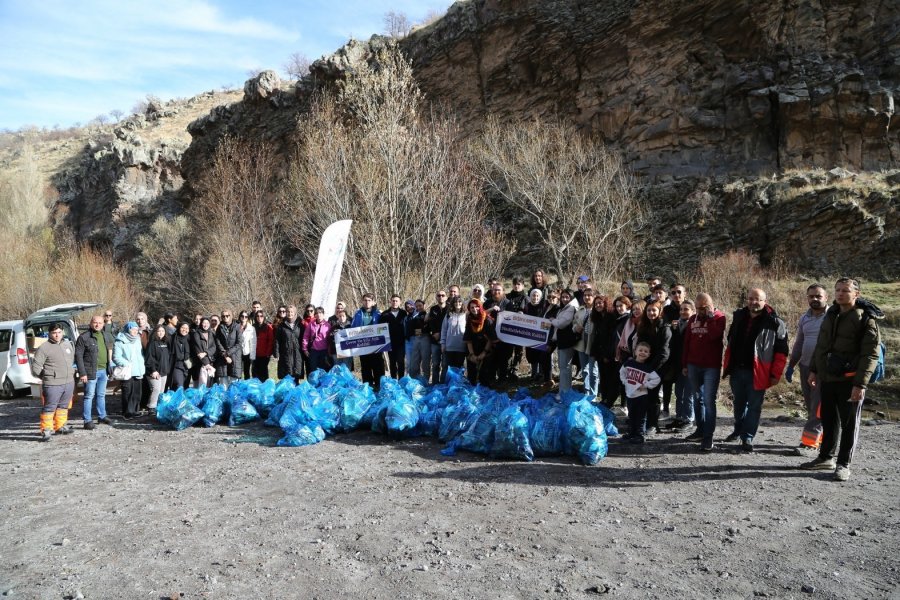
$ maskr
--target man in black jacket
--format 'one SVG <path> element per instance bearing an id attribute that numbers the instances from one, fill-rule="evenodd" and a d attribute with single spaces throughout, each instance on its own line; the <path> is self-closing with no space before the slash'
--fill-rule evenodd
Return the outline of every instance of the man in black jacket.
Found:
<path id="1" fill-rule="evenodd" d="M 216 370 L 217 383 L 222 383 L 226 387 L 233 380 L 240 379 L 242 374 L 242 344 L 240 326 L 234 322 L 232 310 L 223 310 L 222 315 L 222 321 L 216 331 L 215 336 L 217 351 L 215 364 Z"/>
<path id="2" fill-rule="evenodd" d="M 494 343 L 494 348 L 489 358 L 488 370 L 485 375 L 485 380 L 493 382 L 495 376 L 502 384 L 509 380 L 509 365 L 513 352 L 513 346 L 499 340 Z M 497 282 L 492 284 L 483 307 L 488 316 L 495 322 L 500 312 L 511 310 L 509 301 L 504 294 L 503 285 Z"/>
<path id="3" fill-rule="evenodd" d="M 389 370 L 392 378 L 399 379 L 405 375 L 405 343 L 406 339 L 405 330 L 405 321 L 408 314 L 401 306 L 402 299 L 394 293 L 390 300 L 390 308 L 381 313 L 379 322 L 388 325 L 392 349 L 388 353 Z"/>
<path id="4" fill-rule="evenodd" d="M 95 314 L 91 319 L 88 331 L 81 334 L 78 338 L 75 345 L 75 358 L 80 381 L 84 386 L 83 409 L 84 428 L 90 430 L 95 428 L 92 416 L 92 406 L 96 397 L 97 411 L 100 423 L 111 425 L 115 423 L 107 416 L 105 400 L 108 377 L 107 368 L 111 364 L 114 339 L 104 326 L 103 318 Z"/>
<path id="5" fill-rule="evenodd" d="M 277 366 L 277 373 L 279 380 L 290 374 L 297 381 L 304 377 L 304 367 L 302 349 L 302 340 L 304 329 L 303 325 L 297 318 L 297 307 L 293 304 L 287 307 L 286 317 L 278 326 L 275 332 L 274 358 L 278 361 Z"/>
<path id="6" fill-rule="evenodd" d="M 430 308 L 426 317 L 425 324 L 426 330 L 429 335 L 431 347 L 431 356 L 430 360 L 431 368 L 431 383 L 436 385 L 441 382 L 441 374 L 444 367 L 443 363 L 444 359 L 440 344 L 441 329 L 447 310 L 447 291 L 441 290 L 436 293 L 436 304 Z"/>

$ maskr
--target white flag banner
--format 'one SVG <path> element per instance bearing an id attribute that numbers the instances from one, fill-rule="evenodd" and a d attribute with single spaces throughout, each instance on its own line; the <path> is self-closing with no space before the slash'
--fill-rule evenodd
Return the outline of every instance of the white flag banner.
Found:
<path id="1" fill-rule="evenodd" d="M 548 319 L 514 312 L 503 311 L 498 314 L 496 322 L 496 334 L 499 340 L 510 344 L 542 350 L 546 349 L 549 335 L 552 325 Z"/>
<path id="2" fill-rule="evenodd" d="M 315 306 L 324 308 L 326 317 L 334 314 L 341 277 L 342 268 L 350 231 L 352 220 L 343 220 L 331 224 L 323 233 L 320 243 L 310 303 Z"/>

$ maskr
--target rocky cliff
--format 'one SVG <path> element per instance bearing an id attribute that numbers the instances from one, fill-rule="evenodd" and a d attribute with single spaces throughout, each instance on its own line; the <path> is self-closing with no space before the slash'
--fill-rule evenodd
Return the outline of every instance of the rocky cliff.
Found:
<path id="1" fill-rule="evenodd" d="M 804 268 L 825 273 L 859 269 L 874 275 L 900 277 L 900 245 L 897 210 L 898 182 L 882 173 L 900 168 L 900 119 L 895 113 L 894 98 L 900 94 L 900 3 L 884 0 L 788 0 L 766 3 L 749 0 L 646 1 L 628 0 L 469 0 L 454 4 L 443 19 L 411 34 L 400 42 L 426 95 L 454 111 L 471 134 L 489 113 L 510 120 L 553 115 L 566 116 L 621 150 L 662 224 L 650 238 L 661 264 L 671 264 L 685 255 L 745 246 L 768 258 L 790 250 Z M 305 112 L 312 89 L 335 81 L 384 41 L 376 37 L 368 42 L 353 42 L 314 64 L 311 77 L 297 86 L 284 86 L 268 73 L 247 83 L 242 102 L 218 108 L 189 126 L 193 141 L 181 160 L 179 173 L 186 181 L 182 201 L 189 199 L 191 182 L 206 168 L 219 139 L 226 134 L 268 138 L 287 150 L 295 123 Z M 842 252 L 834 237 L 856 240 L 852 254 Z M 825 175 L 836 167 L 847 169 L 847 175 Z"/>

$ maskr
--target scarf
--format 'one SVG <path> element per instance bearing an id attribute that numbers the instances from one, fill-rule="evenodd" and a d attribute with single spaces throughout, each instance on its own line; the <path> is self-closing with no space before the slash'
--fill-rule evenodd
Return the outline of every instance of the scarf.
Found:
<path id="1" fill-rule="evenodd" d="M 468 325 L 474 333 L 480 333 L 482 330 L 487 316 L 482 307 L 482 303 L 477 299 L 471 299 L 467 305 L 466 316 L 467 323 Z M 469 310 L 473 303 L 475 304 L 481 309 L 478 316 L 473 316 Z"/>

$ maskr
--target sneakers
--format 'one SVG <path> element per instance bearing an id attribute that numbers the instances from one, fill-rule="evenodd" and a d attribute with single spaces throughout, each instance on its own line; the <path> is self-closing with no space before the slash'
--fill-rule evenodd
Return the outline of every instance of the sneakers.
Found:
<path id="1" fill-rule="evenodd" d="M 92 420 L 88 420 L 84 422 L 84 429 L 89 430 L 94 430 L 96 426 Z"/>
<path id="2" fill-rule="evenodd" d="M 755 451 L 751 442 L 747 440 L 743 440 L 741 444 L 741 450 L 749 453 Z"/>
<path id="3" fill-rule="evenodd" d="M 850 476 L 850 470 L 848 466 L 841 465 L 837 465 L 834 475 L 834 480 L 844 482 L 849 480 Z"/>
<path id="4" fill-rule="evenodd" d="M 794 454 L 798 456 L 809 458 L 815 458 L 818 454 L 818 448 L 802 444 L 794 449 Z"/>
<path id="5" fill-rule="evenodd" d="M 110 426 L 114 425 L 115 421 L 114 421 L 108 417 L 103 417 L 98 420 L 99 423 L 105 424 Z"/>
<path id="6" fill-rule="evenodd" d="M 700 452 L 707 453 L 713 452 L 712 451 L 715 445 L 711 444 L 701 444 L 700 447 Z"/>
<path id="7" fill-rule="evenodd" d="M 44 430 L 41 432 L 41 436 L 40 441 L 43 442 L 48 442 L 52 439 L 53 433 L 52 431 L 48 430 Z"/>
<path id="8" fill-rule="evenodd" d="M 703 437 L 703 432 L 698 429 L 691 434 L 684 438 L 687 441 L 702 441 Z"/>
<path id="9" fill-rule="evenodd" d="M 640 445 L 645 443 L 645 437 L 641 435 L 638 434 L 633 436 L 628 439 L 628 443 L 632 444 L 636 444 Z"/>
<path id="10" fill-rule="evenodd" d="M 801 464 L 799 468 L 806 470 L 834 470 L 836 466 L 836 461 L 834 458 L 828 459 L 818 457 L 810 461 Z"/>
<path id="11" fill-rule="evenodd" d="M 623 407 L 617 407 L 613 409 L 613 411 L 614 415 L 618 417 L 627 417 L 628 413 L 627 408 Z"/>
<path id="12" fill-rule="evenodd" d="M 68 425 L 64 425 L 55 431 L 56 434 L 63 435 L 67 435 L 73 433 L 74 430 Z"/>
<path id="13" fill-rule="evenodd" d="M 724 441 L 727 443 L 730 443 L 735 441 L 739 439 L 740 435 L 738 432 L 732 432 L 731 434 L 726 437 Z"/>

